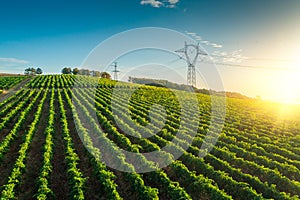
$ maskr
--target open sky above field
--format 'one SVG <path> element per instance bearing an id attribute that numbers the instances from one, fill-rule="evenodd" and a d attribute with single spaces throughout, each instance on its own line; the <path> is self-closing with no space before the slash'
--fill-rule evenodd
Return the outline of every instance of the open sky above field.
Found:
<path id="1" fill-rule="evenodd" d="M 209 54 L 216 56 L 216 65 L 223 82 L 225 90 L 239 92 L 254 97 L 259 94 L 262 98 L 291 103 L 300 102 L 300 11 L 300 1 L 294 0 L 261 0 L 237 1 L 233 0 L 221 1 L 167 0 L 156 1 L 152 0 L 116 1 L 118 0 L 105 1 L 99 0 L 89 1 L 17 1 L 1 1 L 0 12 L 1 31 L 0 36 L 0 72 L 6 72 L 23 73 L 25 67 L 30 66 L 41 67 L 45 73 L 59 73 L 64 66 L 76 67 L 81 65 L 91 50 L 100 43 L 113 35 L 130 29 L 144 27 L 160 27 L 175 30 L 198 41 Z M 124 77 L 129 68 L 135 63 L 137 58 L 144 59 L 148 62 L 163 63 L 175 69 L 184 79 L 186 75 L 186 64 L 182 60 L 171 62 L 175 57 L 165 55 L 160 57 L 158 52 L 138 52 L 135 56 L 129 55 L 123 59 L 119 59 L 120 76 Z M 146 73 L 153 74 L 154 78 L 173 78 L 164 76 L 165 72 L 160 72 L 158 67 L 154 67 L 156 71 Z M 199 75 L 197 85 L 199 87 L 207 87 L 201 79 Z M 200 63 L 197 67 L 201 73 L 201 66 L 205 66 Z M 213 89 L 220 90 L 223 88 L 211 86 Z M 204 77 L 204 79 L 212 79 L 215 77 Z M 157 37 L 158 41 L 164 39 Z M 146 59 L 150 57 L 157 60 Z"/>

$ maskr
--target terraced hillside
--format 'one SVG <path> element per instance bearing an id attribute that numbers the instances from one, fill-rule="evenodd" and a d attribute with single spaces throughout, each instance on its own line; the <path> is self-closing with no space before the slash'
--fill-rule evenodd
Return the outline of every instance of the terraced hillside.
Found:
<path id="1" fill-rule="evenodd" d="M 1 199 L 151 199 L 294 199 L 300 199 L 300 118 L 284 113 L 280 105 L 256 100 L 227 99 L 227 108 L 225 124 L 218 141 L 209 154 L 202 159 L 198 156 L 211 121 L 211 104 L 209 95 L 197 94 L 199 105 L 198 127 L 186 126 L 184 137 L 176 138 L 176 134 L 180 126 L 181 110 L 179 102 L 169 89 L 123 83 L 118 86 L 124 93 L 134 91 L 129 104 L 120 96 L 113 94 L 116 81 L 69 75 L 44 75 L 35 77 L 14 95 L 0 103 L 0 189 Z M 113 158 L 122 166 L 134 170 L 144 165 L 156 167 L 151 159 L 143 153 L 159 150 L 169 143 L 182 154 L 179 159 L 167 166 L 147 173 L 132 173 L 119 171 L 106 165 L 101 159 Z M 159 109 L 155 110 L 154 123 L 149 127 L 149 109 L 156 102 L 166 109 L 166 120 L 161 129 L 162 120 L 158 120 L 165 114 Z M 145 138 L 129 124 L 133 119 L 138 127 L 157 130 L 158 134 Z M 138 165 L 133 165 L 121 149 L 136 153 L 139 159 Z M 116 101 L 115 108 L 121 117 L 118 121 L 126 131 L 118 126 L 111 105 L 112 99 Z M 186 151 L 177 144 L 186 144 L 190 139 L 192 143 Z M 106 145 L 109 151 L 96 148 L 97 144 Z M 182 92 L 183 97 L 188 106 L 189 97 Z M 172 155 L 166 152 L 164 159 L 172 159 Z M 127 107 L 130 111 L 129 115 L 122 113 Z M 195 138 L 192 134 L 193 129 L 198 130 Z M 99 122 L 95 122 L 94 113 Z M 195 120 L 191 115 L 189 120 Z"/>

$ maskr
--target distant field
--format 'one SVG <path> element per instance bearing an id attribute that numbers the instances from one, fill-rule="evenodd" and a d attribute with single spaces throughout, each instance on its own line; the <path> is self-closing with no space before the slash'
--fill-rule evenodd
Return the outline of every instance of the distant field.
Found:
<path id="1" fill-rule="evenodd" d="M 0 77 L 14 76 L 26 76 L 23 74 L 12 74 L 4 73 L 0 73 Z"/>
<path id="2" fill-rule="evenodd" d="M 26 76 L 3 76 L 1 77 L 0 75 L 0 89 L 3 90 L 5 89 L 6 90 L 14 86 L 26 78 Z"/>
<path id="3" fill-rule="evenodd" d="M 102 162 L 94 158 L 90 152 L 94 152 L 100 158 L 115 158 L 122 165 L 132 168 L 140 167 L 131 165 L 126 157 L 119 148 L 111 148 L 110 152 L 96 151 L 95 144 L 98 140 L 109 146 L 114 143 L 122 149 L 140 154 L 140 162 L 144 165 L 154 165 L 151 161 L 139 153 L 151 152 L 162 148 L 174 138 L 180 125 L 181 106 L 169 89 L 125 83 L 121 87 L 124 92 L 135 91 L 128 106 L 124 100 L 118 96 L 111 96 L 116 82 L 109 80 L 81 76 L 81 83 L 74 89 L 75 75 L 42 75 L 33 78 L 14 95 L 0 103 L 0 191 L 1 199 L 29 199 L 33 197 L 39 199 L 159 199 L 290 199 L 300 199 L 300 118 L 281 113 L 282 109 L 279 104 L 271 104 L 263 101 L 228 98 L 225 125 L 217 143 L 206 157 L 202 158 L 197 157 L 210 123 L 211 111 L 210 96 L 203 94 L 197 94 L 199 101 L 199 127 L 188 127 L 185 138 L 191 138 L 191 130 L 195 128 L 198 130 L 192 144 L 182 156 L 167 167 L 151 172 L 141 174 L 120 172 L 107 166 Z M 161 131 L 148 138 L 135 137 L 125 133 L 140 134 L 127 124 L 132 119 L 141 127 L 149 123 L 149 109 L 153 103 L 159 103 L 166 109 L 167 119 Z M 117 126 L 112 112 L 111 103 L 112 98 L 116 98 L 119 109 L 130 108 L 130 115 L 122 115 L 122 123 L 128 128 L 126 133 Z M 21 81 L 23 77 L 0 78 L 0 89 L 9 87 Z M 90 111 L 95 112 L 102 127 L 93 122 Z M 77 133 L 75 123 L 81 130 L 84 144 Z M 78 112 L 73 106 L 81 106 L 86 112 Z M 92 86 L 98 84 L 95 99 Z M 189 97 L 182 94 L 188 106 L 190 101 Z M 155 110 L 158 117 L 164 114 L 159 110 Z M 178 138 L 176 143 L 185 143 L 186 141 Z M 91 138 L 91 130 L 96 136 Z M 181 151 L 177 144 L 172 144 Z M 173 157 L 166 152 L 166 157 Z"/>

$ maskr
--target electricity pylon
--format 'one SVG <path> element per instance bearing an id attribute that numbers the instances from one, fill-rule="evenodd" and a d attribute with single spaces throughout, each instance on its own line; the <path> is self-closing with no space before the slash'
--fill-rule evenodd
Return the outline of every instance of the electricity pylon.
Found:
<path id="1" fill-rule="evenodd" d="M 117 68 L 117 62 L 114 62 L 114 71 L 113 69 L 114 76 L 114 80 L 118 80 L 118 76 L 117 73 L 121 71 L 118 71 Z"/>
<path id="2" fill-rule="evenodd" d="M 187 79 L 187 85 L 194 86 L 195 88 L 196 84 L 196 73 L 195 66 L 199 55 L 203 55 L 207 56 L 208 54 L 202 50 L 201 49 L 199 45 L 199 42 L 197 45 L 193 44 L 187 44 L 187 42 L 185 42 L 185 47 L 174 52 L 181 53 L 183 53 L 188 66 Z M 195 56 L 194 57 L 194 58 L 191 57 Z M 192 55 L 193 54 L 195 55 Z"/>

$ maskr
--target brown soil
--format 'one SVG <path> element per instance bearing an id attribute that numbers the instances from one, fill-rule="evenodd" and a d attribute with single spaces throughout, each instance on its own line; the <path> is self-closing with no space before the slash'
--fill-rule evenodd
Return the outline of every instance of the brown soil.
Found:
<path id="1" fill-rule="evenodd" d="M 74 121 L 71 110 L 65 101 L 65 107 L 68 124 L 68 128 L 69 128 L 73 143 L 74 143 L 74 147 L 79 158 L 78 166 L 83 174 L 84 177 L 88 177 L 86 181 L 85 198 L 88 199 L 92 200 L 101 199 L 105 199 L 102 186 L 99 183 L 93 171 L 94 171 L 93 167 L 89 158 L 89 154 L 86 149 L 77 133 L 76 127 Z M 63 92 L 62 95 L 64 97 Z"/>
<path id="2" fill-rule="evenodd" d="M 46 112 L 42 112 L 41 117 L 39 122 L 34 136 L 29 148 L 26 164 L 26 170 L 22 177 L 21 186 L 20 184 L 19 191 L 19 199 L 27 199 L 32 198 L 35 193 L 36 195 L 36 181 L 39 175 L 39 172 L 42 166 L 43 158 L 43 145 L 45 141 L 45 137 L 44 132 L 47 125 L 48 117 L 48 113 Z M 48 110 L 49 108 L 49 95 L 48 95 L 45 101 L 43 106 L 43 110 Z"/>
<path id="3" fill-rule="evenodd" d="M 65 158 L 65 147 L 63 138 L 61 125 L 60 123 L 59 104 L 57 98 L 54 102 L 55 112 L 55 125 L 54 123 L 55 132 L 53 136 L 54 144 L 53 156 L 52 160 L 53 170 L 50 177 L 50 187 L 54 193 L 57 199 L 67 199 L 69 192 L 68 188 L 67 168 L 67 164 Z M 57 96 L 57 93 L 54 95 Z"/>
<path id="4" fill-rule="evenodd" d="M 0 164 L 0 170 L 1 174 L 0 185 L 2 185 L 6 184 L 9 176 L 16 160 L 19 154 L 18 153 L 21 144 L 23 143 L 25 134 L 26 134 L 29 128 L 29 126 L 32 122 L 34 118 L 34 113 L 37 109 L 38 103 L 36 103 L 35 104 L 32 110 L 26 118 L 24 123 L 19 130 L 17 137 L 15 139 L 10 146 L 8 151 L 4 156 Z M 41 101 L 41 95 L 37 100 L 37 102 Z M 2 187 L 1 190 L 3 189 Z"/>

